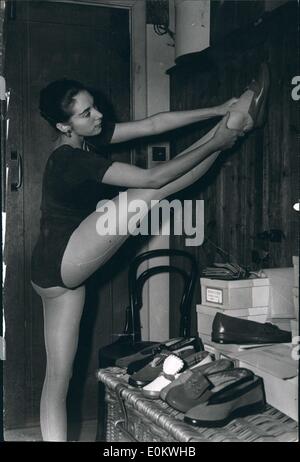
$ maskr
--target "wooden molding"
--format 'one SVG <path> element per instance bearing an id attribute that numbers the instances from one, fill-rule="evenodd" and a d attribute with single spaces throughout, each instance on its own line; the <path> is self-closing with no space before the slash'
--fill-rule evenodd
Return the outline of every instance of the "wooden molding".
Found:
<path id="1" fill-rule="evenodd" d="M 131 45 L 131 116 L 132 120 L 136 120 L 145 118 L 147 114 L 147 98 L 146 75 L 146 0 L 46 0 L 50 2 L 56 2 L 80 4 L 92 6 L 97 6 L 115 8 L 121 8 L 129 10 L 129 18 Z M 131 152 L 131 163 L 135 165 L 135 151 Z"/>

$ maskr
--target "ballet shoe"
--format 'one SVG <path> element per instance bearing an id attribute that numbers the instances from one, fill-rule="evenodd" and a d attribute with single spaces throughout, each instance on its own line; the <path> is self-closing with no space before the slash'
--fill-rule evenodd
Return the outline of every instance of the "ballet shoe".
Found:
<path id="1" fill-rule="evenodd" d="M 243 132 L 248 132 L 253 129 L 262 127 L 266 118 L 266 104 L 267 102 L 270 84 L 270 73 L 267 63 L 262 63 L 260 67 L 258 78 L 251 81 L 237 102 L 232 105 L 230 109 L 230 117 L 227 123 L 227 127 L 230 129 L 243 130 Z M 249 107 L 247 110 L 243 107 L 249 103 Z"/>
<path id="2" fill-rule="evenodd" d="M 253 123 L 253 128 L 257 128 L 261 127 L 264 123 L 266 118 L 266 105 L 269 91 L 270 83 L 270 73 L 269 68 L 267 63 L 261 63 L 259 74 L 257 80 L 252 80 L 247 89 L 253 91 L 253 97 L 249 108 L 248 113 L 252 119 Z"/>

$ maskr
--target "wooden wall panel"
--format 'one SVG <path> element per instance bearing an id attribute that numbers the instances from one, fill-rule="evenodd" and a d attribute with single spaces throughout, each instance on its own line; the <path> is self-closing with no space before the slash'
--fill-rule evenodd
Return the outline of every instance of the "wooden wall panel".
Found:
<path id="1" fill-rule="evenodd" d="M 252 266 L 252 252 L 258 245 L 256 234 L 273 229 L 280 229 L 285 236 L 282 242 L 268 243 L 269 258 L 263 263 L 269 267 L 292 266 L 292 256 L 298 252 L 297 234 L 298 230 L 298 217 L 291 205 L 297 201 L 299 190 L 299 165 L 297 131 L 299 137 L 299 127 L 294 112 L 295 103 L 291 98 L 291 80 L 294 75 L 298 75 L 297 48 L 298 44 L 297 25 L 298 8 L 296 2 L 288 2 L 256 26 L 238 31 L 214 46 L 195 57 L 186 59 L 169 71 L 171 76 L 171 109 L 176 110 L 211 106 L 242 93 L 249 81 L 254 77 L 261 61 L 268 60 L 271 71 L 271 87 L 268 108 L 268 118 L 265 127 L 252 132 L 231 150 L 223 153 L 209 173 L 189 190 L 194 197 L 205 200 L 205 233 L 206 243 L 198 249 L 192 247 L 186 249 L 196 256 L 200 268 L 210 264 L 215 260 L 221 260 L 218 248 L 225 252 L 224 259 L 238 262 L 248 267 Z M 196 125 L 179 131 L 173 138 L 172 147 L 173 156 L 185 148 L 207 131 L 215 122 Z M 176 283 L 171 281 L 171 304 L 180 297 L 176 291 Z M 171 245 L 176 248 L 184 248 L 183 239 L 173 237 Z M 181 196 L 188 197 L 189 192 L 184 191 Z M 200 302 L 199 294 L 196 301 Z"/>

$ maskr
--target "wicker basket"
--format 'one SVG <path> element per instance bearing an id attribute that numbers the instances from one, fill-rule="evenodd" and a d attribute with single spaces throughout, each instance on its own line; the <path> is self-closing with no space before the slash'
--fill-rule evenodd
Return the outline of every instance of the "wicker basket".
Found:
<path id="1" fill-rule="evenodd" d="M 107 419 L 106 426 L 106 440 L 110 442 L 136 441 L 143 442 L 279 442 L 297 442 L 298 430 L 297 423 L 279 411 L 268 405 L 264 413 L 241 418 L 236 418 L 225 426 L 220 428 L 195 427 L 188 424 L 183 421 L 184 414 L 173 409 L 161 400 L 151 400 L 144 397 L 140 389 L 134 388 L 128 385 L 128 376 L 124 370 L 115 368 L 100 369 L 97 373 L 98 380 L 105 384 L 106 388 Z"/>

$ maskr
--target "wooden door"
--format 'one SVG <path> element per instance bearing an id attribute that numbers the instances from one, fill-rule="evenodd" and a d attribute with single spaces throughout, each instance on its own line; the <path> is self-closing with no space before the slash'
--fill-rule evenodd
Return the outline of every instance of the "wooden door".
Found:
<path id="1" fill-rule="evenodd" d="M 5 364 L 5 427 L 10 428 L 36 424 L 39 419 L 39 402 L 45 368 L 45 357 L 41 300 L 31 288 L 30 258 L 39 230 L 42 175 L 50 150 L 53 132 L 39 115 L 38 106 L 39 91 L 49 82 L 62 77 L 72 78 L 102 91 L 111 102 L 114 109 L 116 120 L 130 120 L 130 53 L 129 16 L 127 10 L 78 4 L 34 1 L 15 2 L 15 9 L 7 20 L 6 75 L 8 87 L 11 91 L 9 115 L 10 129 L 7 156 L 22 155 L 23 183 L 17 191 L 8 191 L 8 216 L 6 258 L 8 266 L 5 293 L 5 305 L 7 356 Z M 95 376 L 98 348 L 111 342 L 113 332 L 121 332 L 123 317 L 116 314 L 127 302 L 126 257 L 117 255 L 113 265 L 103 273 L 91 279 L 82 324 L 79 348 L 70 393 L 77 406 L 73 414 L 78 418 L 94 418 L 96 414 L 97 386 Z M 130 160 L 128 148 L 120 147 L 113 155 L 115 159 Z M 16 172 L 16 161 L 10 161 L 11 181 Z"/>

